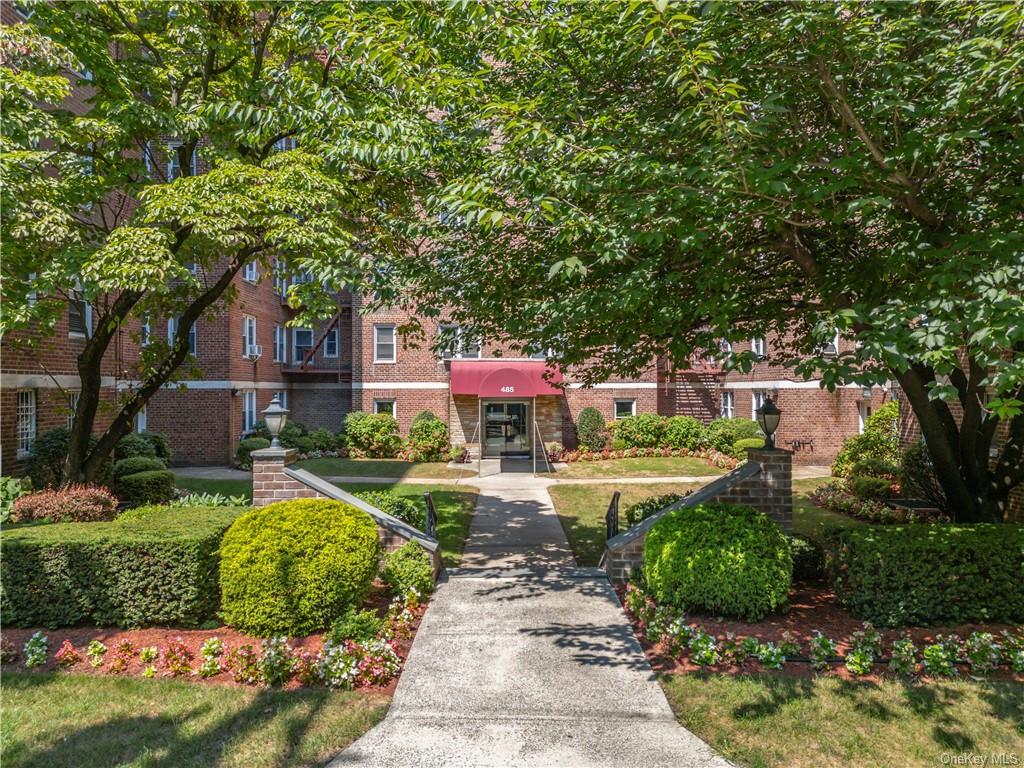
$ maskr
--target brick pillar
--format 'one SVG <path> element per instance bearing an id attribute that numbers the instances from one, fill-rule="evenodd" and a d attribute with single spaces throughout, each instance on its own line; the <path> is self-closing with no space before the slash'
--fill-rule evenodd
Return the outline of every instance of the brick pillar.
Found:
<path id="1" fill-rule="evenodd" d="M 749 448 L 747 452 L 749 461 L 760 464 L 761 472 L 749 481 L 752 485 L 749 503 L 776 521 L 787 533 L 792 530 L 793 501 L 792 488 L 792 466 L 793 452 L 782 449 Z"/>
<path id="2" fill-rule="evenodd" d="M 313 498 L 320 495 L 313 489 L 285 475 L 284 469 L 295 461 L 298 455 L 296 449 L 266 448 L 252 452 L 253 494 L 253 506 L 259 507 L 278 501 L 299 498 Z"/>

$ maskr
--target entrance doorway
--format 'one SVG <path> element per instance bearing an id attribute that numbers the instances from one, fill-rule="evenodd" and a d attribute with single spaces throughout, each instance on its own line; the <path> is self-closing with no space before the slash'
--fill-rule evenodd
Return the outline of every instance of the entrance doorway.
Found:
<path id="1" fill-rule="evenodd" d="M 517 457 L 527 457 L 531 456 L 530 439 L 530 423 L 528 419 L 528 403 L 519 401 L 484 402 L 483 411 L 483 446 L 482 455 L 486 458 Z"/>

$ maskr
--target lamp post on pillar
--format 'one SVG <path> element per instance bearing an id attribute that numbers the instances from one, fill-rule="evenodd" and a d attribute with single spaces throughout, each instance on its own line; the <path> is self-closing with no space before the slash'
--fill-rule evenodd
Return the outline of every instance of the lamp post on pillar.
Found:
<path id="1" fill-rule="evenodd" d="M 297 450 L 282 448 L 280 441 L 280 434 L 286 423 L 289 411 L 281 406 L 279 398 L 276 393 L 270 404 L 262 413 L 272 440 L 270 447 L 251 452 L 253 480 L 253 506 L 263 506 L 283 499 L 296 497 L 293 491 L 289 493 L 289 486 L 299 486 L 285 474 L 285 468 L 297 458 Z"/>
<path id="2" fill-rule="evenodd" d="M 281 448 L 279 436 L 287 421 L 289 410 L 282 407 L 279 399 L 279 395 L 275 393 L 271 402 L 262 414 L 268 430 L 271 436 L 271 448 Z"/>
<path id="3" fill-rule="evenodd" d="M 774 433 L 775 433 L 779 424 L 782 412 L 774 403 L 770 397 L 768 397 L 762 407 L 757 410 L 756 414 L 758 423 L 765 436 L 765 449 L 775 449 Z"/>

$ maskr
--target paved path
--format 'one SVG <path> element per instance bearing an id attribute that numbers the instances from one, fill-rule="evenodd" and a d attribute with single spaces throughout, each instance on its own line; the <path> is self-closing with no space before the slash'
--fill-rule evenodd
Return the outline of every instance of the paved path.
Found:
<path id="1" fill-rule="evenodd" d="M 699 739 L 678 725 L 604 574 L 596 569 L 577 567 L 546 490 L 553 480 L 514 473 L 474 480 L 481 491 L 461 567 L 451 571 L 438 588 L 418 631 L 386 719 L 334 759 L 330 766 L 451 766 L 461 768 L 476 766 L 644 766 L 728 766 Z"/>

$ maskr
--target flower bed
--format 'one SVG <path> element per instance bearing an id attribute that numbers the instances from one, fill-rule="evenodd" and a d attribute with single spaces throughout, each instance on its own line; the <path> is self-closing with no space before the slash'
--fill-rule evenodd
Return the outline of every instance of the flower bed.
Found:
<path id="1" fill-rule="evenodd" d="M 138 630 L 108 630 L 86 627 L 51 631 L 32 629 L 11 629 L 4 632 L 2 655 L 3 667 L 109 675 L 179 678 L 214 684 L 296 688 L 321 684 L 331 688 L 384 690 L 393 689 L 426 606 L 414 590 L 377 611 L 384 614 L 383 628 L 371 638 L 332 638 L 329 632 L 294 638 L 256 638 L 225 627 L 209 630 L 154 628 Z"/>
<path id="2" fill-rule="evenodd" d="M 878 524 L 895 524 L 929 522 L 949 522 L 949 518 L 939 513 L 925 509 L 911 509 L 907 507 L 894 507 L 882 500 L 861 498 L 850 492 L 846 480 L 833 480 L 814 489 L 809 495 L 810 500 L 819 507 L 841 514 Z"/>
<path id="3" fill-rule="evenodd" d="M 619 450 L 605 449 L 601 451 L 575 450 L 554 450 L 549 447 L 549 459 L 553 462 L 559 461 L 567 463 L 583 461 L 598 461 L 615 459 L 665 457 L 691 457 L 706 460 L 710 466 L 723 469 L 734 469 L 740 464 L 739 460 L 733 457 L 715 450 L 703 450 L 675 449 L 666 447 L 658 448 L 630 448 Z"/>
<path id="4" fill-rule="evenodd" d="M 686 616 L 657 604 L 632 584 L 616 590 L 655 671 L 678 673 L 710 668 L 729 674 L 749 673 L 760 669 L 783 670 L 788 674 L 807 675 L 817 672 L 861 678 L 886 674 L 902 677 L 1000 676 L 1024 681 L 1024 626 L 967 624 L 945 627 L 913 627 L 896 630 L 876 629 L 868 623 L 861 623 L 836 606 L 831 591 L 813 588 L 794 590 L 788 613 L 757 622 L 728 622 L 703 616 Z"/>

